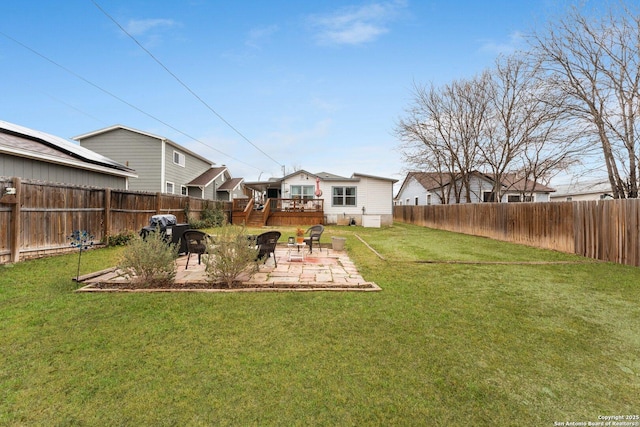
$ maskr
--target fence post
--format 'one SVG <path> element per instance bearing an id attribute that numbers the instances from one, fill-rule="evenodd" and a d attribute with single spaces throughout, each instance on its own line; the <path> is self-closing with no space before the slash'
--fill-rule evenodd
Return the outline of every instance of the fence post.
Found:
<path id="1" fill-rule="evenodd" d="M 104 204 L 103 227 L 103 231 L 104 241 L 108 244 L 109 240 L 111 225 L 111 188 L 105 188 L 104 193 Z"/>
<path id="2" fill-rule="evenodd" d="M 162 194 L 161 192 L 157 192 L 156 195 L 156 214 L 158 214 L 159 215 L 163 213 L 161 211 L 162 207 Z"/>
<path id="3" fill-rule="evenodd" d="M 13 186 L 16 190 L 15 197 L 15 203 L 13 204 L 11 218 L 11 256 L 10 254 L 11 262 L 16 263 L 19 261 L 21 245 L 20 239 L 21 229 L 21 181 L 19 177 L 13 177 Z"/>

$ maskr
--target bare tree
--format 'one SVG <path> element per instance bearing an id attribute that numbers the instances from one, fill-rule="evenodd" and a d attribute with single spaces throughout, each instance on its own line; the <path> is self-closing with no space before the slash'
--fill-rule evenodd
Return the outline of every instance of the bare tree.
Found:
<path id="1" fill-rule="evenodd" d="M 469 175 L 478 167 L 478 141 L 481 134 L 487 102 L 484 96 L 486 73 L 478 78 L 466 81 L 455 81 L 438 89 L 432 85 L 428 88 L 414 85 L 414 102 L 407 111 L 407 116 L 399 120 L 396 127 L 396 134 L 403 144 L 401 148 L 405 161 L 419 169 L 438 173 L 440 184 L 440 196 L 442 203 L 470 201 Z"/>
<path id="2" fill-rule="evenodd" d="M 592 18 L 587 17 L 578 8 L 573 8 L 566 17 L 551 25 L 546 33 L 532 35 L 533 54 L 542 63 L 552 82 L 569 98 L 573 113 L 590 125 L 590 130 L 598 142 L 611 186 L 615 198 L 638 198 L 638 116 L 640 104 L 640 17 L 624 7 L 618 10 L 610 9 L 607 14 Z"/>
<path id="3" fill-rule="evenodd" d="M 521 54 L 498 58 L 495 68 L 491 72 L 491 79 L 487 81 L 490 112 L 487 116 L 487 123 L 484 127 L 485 133 L 480 145 L 484 167 L 492 173 L 494 183 L 493 194 L 495 201 L 501 201 L 503 192 L 510 190 L 509 186 L 503 187 L 503 177 L 508 173 L 516 173 L 524 182 L 524 188 L 533 194 L 537 180 L 543 180 L 575 163 L 577 146 L 574 128 L 568 125 L 572 123 L 571 117 L 564 101 L 564 94 L 556 90 L 540 74 L 539 64 L 529 61 Z M 519 181 L 509 180 L 513 185 Z"/>

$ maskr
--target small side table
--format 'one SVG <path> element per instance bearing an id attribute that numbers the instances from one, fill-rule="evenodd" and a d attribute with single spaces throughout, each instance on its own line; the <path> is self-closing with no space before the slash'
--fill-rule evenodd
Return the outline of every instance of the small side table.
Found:
<path id="1" fill-rule="evenodd" d="M 296 242 L 292 244 L 288 242 L 288 258 L 290 262 L 294 260 L 298 260 L 304 262 L 305 250 L 306 244 L 305 242 L 299 243 Z M 293 250 L 295 247 L 296 251 Z"/>

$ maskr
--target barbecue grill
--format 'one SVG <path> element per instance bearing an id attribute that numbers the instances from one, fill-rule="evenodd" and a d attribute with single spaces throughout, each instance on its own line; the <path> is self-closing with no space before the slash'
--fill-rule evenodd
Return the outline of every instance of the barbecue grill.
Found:
<path id="1" fill-rule="evenodd" d="M 186 243 L 182 237 L 185 230 L 189 229 L 189 224 L 178 224 L 176 216 L 172 214 L 163 214 L 161 215 L 153 215 L 149 221 L 149 226 L 143 227 L 140 232 L 140 236 L 144 238 L 150 233 L 158 230 L 163 234 L 164 239 L 167 243 L 178 244 L 178 253 L 186 253 Z"/>

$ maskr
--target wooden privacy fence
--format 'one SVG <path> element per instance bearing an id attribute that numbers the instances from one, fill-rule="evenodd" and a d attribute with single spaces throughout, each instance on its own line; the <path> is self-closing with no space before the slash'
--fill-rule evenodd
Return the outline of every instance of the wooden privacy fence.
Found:
<path id="1" fill-rule="evenodd" d="M 533 203 L 488 203 L 449 205 L 411 206 L 394 206 L 394 220 L 439 229 L 451 231 L 575 254 L 601 260 L 636 266 L 640 266 L 640 199 L 594 201 Z"/>
<path id="2" fill-rule="evenodd" d="M 0 178 L 0 263 L 13 262 L 71 249 L 68 237 L 76 230 L 86 230 L 92 235 L 94 243 L 99 243 L 109 236 L 127 232 L 139 232 L 141 228 L 148 225 L 151 216 L 157 214 L 175 214 L 179 223 L 187 222 L 187 211 L 194 219 L 199 219 L 202 211 L 216 203 L 224 203 L 223 209 L 230 211 L 230 203 L 209 201 L 186 196 L 62 185 L 31 181 L 23 181 L 19 178 Z"/>

